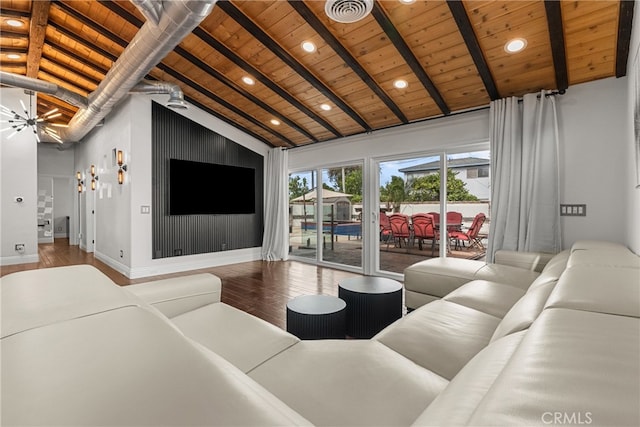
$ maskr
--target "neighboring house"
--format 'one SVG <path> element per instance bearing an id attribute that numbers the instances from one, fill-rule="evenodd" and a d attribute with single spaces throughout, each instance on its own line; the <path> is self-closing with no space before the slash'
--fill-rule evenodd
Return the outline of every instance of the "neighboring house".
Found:
<path id="1" fill-rule="evenodd" d="M 460 158 L 448 160 L 448 167 L 456 173 L 456 177 L 464 182 L 468 191 L 480 200 L 489 200 L 490 196 L 490 160 L 488 159 L 473 157 Z M 401 169 L 398 170 L 405 175 L 405 183 L 421 177 L 440 172 L 440 161 L 438 160 Z"/>

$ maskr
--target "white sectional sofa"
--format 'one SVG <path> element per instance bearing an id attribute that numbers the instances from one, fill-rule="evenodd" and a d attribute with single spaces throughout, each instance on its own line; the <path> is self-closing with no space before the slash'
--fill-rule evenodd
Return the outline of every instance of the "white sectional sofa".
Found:
<path id="1" fill-rule="evenodd" d="M 205 274 L 121 287 L 88 265 L 12 273 L 0 279 L 2 295 L 1 384 L 1 425 L 251 425 L 402 426 L 417 425 L 528 425 L 583 424 L 617 426 L 640 426 L 640 258 L 622 246 L 604 242 L 584 241 L 549 259 L 533 254 L 503 254 L 510 267 L 461 263 L 449 268 L 436 259 L 406 272 L 409 284 L 431 298 L 369 340 L 329 340 L 303 341 L 274 326 L 220 302 L 221 283 L 216 276 Z M 538 272 L 516 266 L 537 264 L 546 265 Z"/>

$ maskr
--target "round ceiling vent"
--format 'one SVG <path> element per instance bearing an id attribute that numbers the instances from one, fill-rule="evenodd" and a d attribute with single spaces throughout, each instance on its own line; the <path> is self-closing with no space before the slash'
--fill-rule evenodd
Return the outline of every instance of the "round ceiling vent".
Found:
<path id="1" fill-rule="evenodd" d="M 342 23 L 354 23 L 366 17 L 371 11 L 373 7 L 373 0 L 327 0 L 325 6 L 325 12 L 328 17 L 335 21 Z"/>

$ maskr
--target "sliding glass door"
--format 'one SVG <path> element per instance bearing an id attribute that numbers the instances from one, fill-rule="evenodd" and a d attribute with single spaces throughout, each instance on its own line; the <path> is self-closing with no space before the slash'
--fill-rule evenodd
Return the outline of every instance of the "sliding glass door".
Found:
<path id="1" fill-rule="evenodd" d="M 406 267 L 422 260 L 442 256 L 472 259 L 484 259 L 490 219 L 490 160 L 489 151 L 477 151 L 398 159 L 378 162 L 380 188 L 379 193 L 380 212 L 379 216 L 378 261 L 377 271 L 402 274 Z M 406 223 L 406 232 L 401 228 Z"/>
<path id="2" fill-rule="evenodd" d="M 470 151 L 464 152 L 445 152 L 389 159 L 366 159 L 367 163 L 351 163 L 343 165 L 329 165 L 316 169 L 291 173 L 289 177 L 289 245 L 291 258 L 329 265 L 366 274 L 401 278 L 405 268 L 417 262 L 436 257 L 454 257 L 472 259 L 484 259 L 490 220 L 490 157 L 488 151 Z"/>
<path id="3" fill-rule="evenodd" d="M 352 164 L 325 168 L 314 171 L 306 171 L 291 173 L 289 177 L 289 219 L 290 255 L 324 263 L 336 264 L 362 270 L 363 261 L 362 204 L 362 164 Z"/>

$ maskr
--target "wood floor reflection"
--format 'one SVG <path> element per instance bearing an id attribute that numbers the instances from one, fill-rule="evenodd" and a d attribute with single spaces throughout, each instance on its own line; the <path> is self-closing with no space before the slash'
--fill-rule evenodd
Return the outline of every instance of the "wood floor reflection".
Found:
<path id="1" fill-rule="evenodd" d="M 78 246 L 70 246 L 67 239 L 56 239 L 54 244 L 39 244 L 39 253 L 40 261 L 36 263 L 12 265 L 0 267 L 0 276 L 18 271 L 81 264 L 93 265 L 104 273 L 116 283 L 123 286 L 163 278 L 183 276 L 196 273 L 209 272 L 221 278 L 223 286 L 222 301 L 232 306 L 261 318 L 286 330 L 286 302 L 296 296 L 308 294 L 320 294 L 338 296 L 338 281 L 359 275 L 357 274 L 295 261 L 277 262 L 256 261 L 209 268 L 159 276 L 131 280 L 97 259 L 91 254 L 80 250 Z"/>

